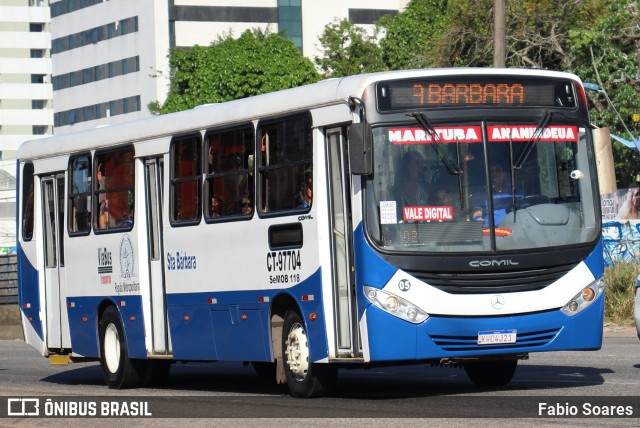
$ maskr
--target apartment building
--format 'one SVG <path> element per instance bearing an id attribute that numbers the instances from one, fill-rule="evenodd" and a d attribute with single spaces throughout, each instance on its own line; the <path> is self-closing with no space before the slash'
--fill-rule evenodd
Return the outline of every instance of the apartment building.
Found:
<path id="1" fill-rule="evenodd" d="M 47 0 L 1 0 L 0 5 L 0 161 L 15 158 L 15 153 L 20 143 L 26 140 L 48 135 L 53 133 L 53 119 L 52 88 L 50 82 L 52 67 L 49 53 L 51 44 L 49 7 Z"/>
<path id="2" fill-rule="evenodd" d="M 256 28 L 284 33 L 299 47 L 304 55 L 312 59 L 320 55 L 318 38 L 326 25 L 337 19 L 347 18 L 360 25 L 369 26 L 384 14 L 394 14 L 405 7 L 409 0 L 123 0 L 59 0 L 51 2 L 51 51 L 55 133 L 61 133 L 141 118 L 149 116 L 148 103 L 165 101 L 169 85 L 169 73 L 168 56 L 171 48 L 186 48 L 196 45 L 206 46 L 228 34 L 239 35 L 247 29 Z"/>

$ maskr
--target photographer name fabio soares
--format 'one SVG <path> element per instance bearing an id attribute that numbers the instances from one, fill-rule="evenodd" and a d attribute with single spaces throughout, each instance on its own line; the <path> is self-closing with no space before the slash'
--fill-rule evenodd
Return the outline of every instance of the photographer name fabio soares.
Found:
<path id="1" fill-rule="evenodd" d="M 565 417 L 569 416 L 586 417 L 628 417 L 634 415 L 634 406 L 630 405 L 613 405 L 609 404 L 605 405 L 586 402 L 578 405 L 567 403 L 554 403 L 540 402 L 538 405 L 538 416 L 560 416 Z"/>

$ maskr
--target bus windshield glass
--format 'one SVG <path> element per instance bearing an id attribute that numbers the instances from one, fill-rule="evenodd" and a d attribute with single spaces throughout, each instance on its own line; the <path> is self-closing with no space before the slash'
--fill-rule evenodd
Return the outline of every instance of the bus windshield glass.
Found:
<path id="1" fill-rule="evenodd" d="M 373 127 L 374 172 L 367 182 L 367 204 L 366 223 L 369 237 L 380 250 L 404 252 L 489 252 L 565 246 L 597 240 L 599 223 L 593 192 L 594 180 L 587 149 L 590 135 L 585 124 L 561 121 L 547 112 L 526 122 L 489 122 L 461 123 L 457 122 L 430 124 L 426 114 L 410 114 L 418 120 L 401 125 Z"/>

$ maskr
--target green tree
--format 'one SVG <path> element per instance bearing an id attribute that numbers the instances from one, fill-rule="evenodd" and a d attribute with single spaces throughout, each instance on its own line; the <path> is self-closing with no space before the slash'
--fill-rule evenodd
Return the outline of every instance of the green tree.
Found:
<path id="1" fill-rule="evenodd" d="M 634 126 L 633 115 L 640 113 L 640 68 L 638 64 L 640 57 L 640 16 L 637 3 L 624 0 L 613 0 L 607 2 L 601 10 L 594 14 L 591 26 L 573 29 L 569 34 L 572 45 L 571 58 L 573 69 L 585 82 L 596 83 L 606 92 L 615 109 L 609 103 L 602 93 L 587 92 L 593 107 L 591 111 L 592 121 L 595 125 L 611 127 L 612 132 L 628 140 L 632 139 L 622 124 L 620 118 L 637 138 L 640 133 L 640 128 Z M 615 167 L 618 187 L 628 187 L 635 184 L 635 177 L 640 171 L 640 158 L 637 151 L 628 148 L 620 143 L 614 141 L 613 146 Z"/>
<path id="2" fill-rule="evenodd" d="M 438 66 L 473 66 L 478 67 L 491 66 L 493 59 L 493 0 L 449 0 L 447 4 L 441 31 L 433 35 L 434 40 L 430 43 L 433 47 L 433 61 Z"/>
<path id="3" fill-rule="evenodd" d="M 363 73 L 380 71 L 384 69 L 384 64 L 381 57 L 381 51 L 376 38 L 377 34 L 369 35 L 366 30 L 345 19 L 327 24 L 319 40 L 325 55 L 314 60 L 327 77 L 339 77 Z"/>
<path id="4" fill-rule="evenodd" d="M 303 85 L 318 81 L 320 77 L 311 61 L 303 56 L 292 42 L 279 35 L 267 33 L 257 30 L 247 30 L 236 40 L 230 34 L 207 47 L 195 46 L 186 50 L 174 51 L 170 58 L 172 77 L 171 87 L 167 98 L 160 110 L 162 114 L 188 109 L 202 104 L 223 102 Z"/>
<path id="5" fill-rule="evenodd" d="M 448 0 L 411 0 L 406 9 L 394 17 L 385 17 L 377 23 L 386 33 L 380 44 L 384 61 L 389 69 L 403 69 L 439 66 L 438 47 L 435 45 L 443 40 L 437 37 L 445 30 L 445 19 Z"/>
<path id="6" fill-rule="evenodd" d="M 562 70 L 571 69 L 570 56 L 572 47 L 569 35 L 570 30 L 589 27 L 605 4 L 604 0 L 565 0 L 561 2 L 554 0 L 508 0 L 506 4 L 506 63 L 508 67 L 520 67 Z M 494 0 L 449 0 L 442 32 L 434 36 L 438 39 L 432 42 L 437 49 L 437 64 L 444 66 L 492 66 L 494 42 L 493 37 L 493 12 Z"/>

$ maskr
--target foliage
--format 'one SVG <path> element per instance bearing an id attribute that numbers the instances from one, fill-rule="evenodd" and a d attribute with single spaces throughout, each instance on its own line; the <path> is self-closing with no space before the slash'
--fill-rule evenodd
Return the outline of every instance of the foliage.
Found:
<path id="1" fill-rule="evenodd" d="M 449 0 L 446 11 L 444 29 L 442 33 L 435 35 L 436 39 L 431 43 L 437 50 L 433 53 L 437 58 L 436 65 L 441 66 L 475 66 L 479 67 L 490 66 L 493 60 L 493 0 Z"/>
<path id="2" fill-rule="evenodd" d="M 222 102 L 298 86 L 318 81 L 320 77 L 310 60 L 302 56 L 296 46 L 290 41 L 277 34 L 269 34 L 258 30 L 248 31 L 235 40 L 231 34 L 222 38 L 208 47 L 195 46 L 187 50 L 173 52 L 170 58 L 170 65 L 172 72 L 172 81 L 169 96 L 160 110 L 162 114 L 189 109 L 201 104 Z"/>
<path id="3" fill-rule="evenodd" d="M 438 58 L 434 55 L 435 49 L 434 43 L 440 42 L 436 36 L 444 31 L 447 0 L 411 0 L 404 11 L 393 18 L 388 17 L 379 21 L 378 25 L 387 34 L 380 42 L 384 61 L 389 69 L 405 69 L 438 66 Z"/>
<path id="4" fill-rule="evenodd" d="M 316 58 L 315 62 L 325 73 L 326 77 L 341 77 L 356 74 L 380 71 L 384 69 L 384 64 L 381 57 L 381 49 L 377 43 L 376 34 L 370 35 L 362 28 L 345 19 L 340 21 L 336 20 L 331 24 L 327 25 L 319 39 L 325 53 L 323 57 Z"/>
<path id="5" fill-rule="evenodd" d="M 592 25 L 587 28 L 577 29 L 571 32 L 573 69 L 584 81 L 597 83 L 607 94 L 627 126 L 636 137 L 640 134 L 640 127 L 631 120 L 634 113 L 640 113 L 639 55 L 640 27 L 640 18 L 637 4 L 622 0 L 614 0 L 608 3 L 602 12 L 596 15 Z M 635 181 L 635 175 L 640 172 L 640 158 L 637 151 L 631 150 L 620 143 L 614 142 L 614 156 L 618 187 L 630 187 Z M 615 111 L 603 95 L 590 92 L 589 97 L 593 106 L 591 110 L 593 124 L 600 126 L 609 126 L 613 132 L 628 140 L 633 139 L 626 131 Z"/>
<path id="6" fill-rule="evenodd" d="M 605 298 L 605 319 L 610 322 L 623 325 L 629 325 L 633 323 L 633 310 L 634 302 L 633 287 L 640 272 L 640 266 L 636 263 L 631 263 L 619 262 L 605 270 L 605 281 L 606 285 Z"/>

